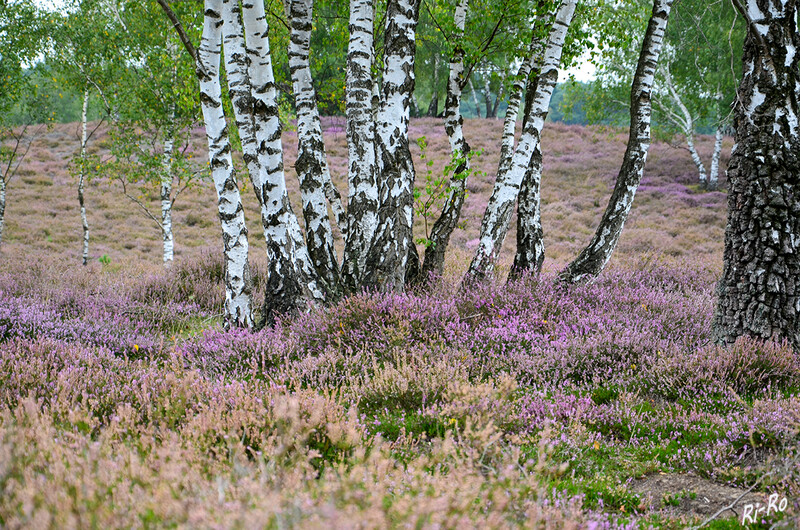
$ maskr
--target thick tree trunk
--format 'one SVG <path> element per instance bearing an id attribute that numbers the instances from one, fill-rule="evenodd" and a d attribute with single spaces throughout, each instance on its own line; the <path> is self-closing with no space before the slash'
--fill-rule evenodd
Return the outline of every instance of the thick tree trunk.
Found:
<path id="1" fill-rule="evenodd" d="M 289 0 L 289 10 L 291 33 L 288 54 L 298 121 L 298 156 L 295 166 L 299 178 L 306 229 L 306 238 L 310 257 L 318 274 L 327 284 L 330 290 L 336 290 L 339 280 L 339 267 L 334 245 L 332 229 L 328 214 L 325 189 L 334 192 L 334 202 L 339 195 L 333 185 L 329 171 L 309 62 L 309 53 L 312 24 L 313 0 Z M 340 197 L 337 205 L 341 209 Z"/>
<path id="2" fill-rule="evenodd" d="M 718 343 L 730 344 L 742 335 L 768 340 L 788 340 L 796 351 L 800 350 L 800 214 L 798 182 L 800 175 L 800 128 L 798 124 L 800 93 L 799 47 L 800 41 L 796 25 L 797 7 L 795 0 L 778 0 L 770 2 L 744 1 L 736 6 L 749 25 L 743 53 L 743 77 L 739 88 L 734 118 L 736 144 L 729 165 L 728 220 L 725 237 L 724 269 L 718 288 L 718 301 L 712 331 Z"/>
<path id="3" fill-rule="evenodd" d="M 469 157 L 470 147 L 463 135 L 463 119 L 460 111 L 462 91 L 465 84 L 464 73 L 464 50 L 457 44 L 450 63 L 445 110 L 445 129 L 449 140 L 452 156 L 458 160 L 457 166 L 453 171 L 449 185 L 450 190 L 440 216 L 432 227 L 429 246 L 425 249 L 425 255 L 420 277 L 421 282 L 427 281 L 432 275 L 442 276 L 446 251 L 452 233 L 457 225 L 465 198 L 466 184 L 470 164 Z M 468 5 L 468 0 L 460 0 L 455 9 L 454 22 L 457 32 L 455 38 L 457 43 L 462 37 L 464 30 Z"/>
<path id="4" fill-rule="evenodd" d="M 415 86 L 414 63 L 416 50 L 415 31 L 419 16 L 420 0 L 390 0 L 387 6 L 384 57 L 383 91 L 376 127 L 376 135 L 380 181 L 379 190 L 380 208 L 378 212 L 378 228 L 375 233 L 366 263 L 364 282 L 364 287 L 386 291 L 402 291 L 405 285 L 406 267 L 413 239 L 412 227 L 413 216 L 414 169 L 408 142 L 408 133 L 410 98 Z"/>
<path id="5" fill-rule="evenodd" d="M 568 283 L 573 283 L 588 279 L 600 273 L 609 261 L 618 241 L 629 213 L 642 176 L 651 140 L 650 130 L 651 114 L 651 95 L 654 77 L 673 0 L 654 0 L 653 9 L 643 41 L 639 59 L 631 90 L 631 120 L 628 145 L 612 196 L 594 236 L 590 243 L 560 275 L 561 280 Z"/>
<path id="6" fill-rule="evenodd" d="M 377 167 L 375 147 L 375 123 L 373 117 L 373 93 L 374 83 L 371 70 L 373 61 L 373 42 L 374 0 L 350 0 L 350 38 L 348 48 L 346 80 L 346 100 L 347 136 L 349 159 L 348 184 L 348 215 L 344 254 L 341 274 L 344 292 L 356 292 L 361 286 L 369 247 L 377 227 L 379 202 L 377 179 Z"/>
<path id="7" fill-rule="evenodd" d="M 712 155 L 710 170 L 707 186 L 707 189 L 712 190 L 716 190 L 718 186 L 718 182 L 720 163 L 720 157 L 722 148 L 723 134 L 723 125 L 720 123 L 717 127 L 715 137 L 714 149 Z"/>
<path id="8" fill-rule="evenodd" d="M 88 139 L 87 132 L 87 120 L 89 100 L 89 91 L 88 88 L 84 90 L 81 119 L 80 165 L 78 187 L 78 197 L 82 227 L 82 264 L 87 266 L 89 257 L 89 229 L 84 197 L 86 173 L 86 147 Z"/>
<path id="9" fill-rule="evenodd" d="M 517 204 L 517 248 L 514 261 L 509 276 L 509 280 L 515 279 L 525 272 L 537 274 L 541 271 L 545 255 L 545 251 L 541 221 L 541 180 L 543 157 L 539 144 L 533 152 L 528 170 L 521 184 Z"/>
<path id="10" fill-rule="evenodd" d="M 198 68 L 197 72 L 200 83 L 200 97 L 209 148 L 210 167 L 218 198 L 218 207 L 222 230 L 224 247 L 226 299 L 224 311 L 225 326 L 253 327 L 252 312 L 251 282 L 248 258 L 249 247 L 243 209 L 231 156 L 231 149 L 226 122 L 222 105 L 219 73 L 222 21 L 221 16 L 222 0 L 206 0 L 203 34 L 197 53 Z"/>
<path id="11" fill-rule="evenodd" d="M 174 143 L 172 133 L 168 132 L 164 142 L 163 161 L 162 159 L 163 171 L 160 185 L 161 205 L 161 224 L 163 244 L 163 261 L 167 266 L 174 260 L 174 240 L 172 226 L 172 162 Z"/>
<path id="12" fill-rule="evenodd" d="M 300 226 L 290 204 L 285 181 L 277 91 L 273 73 L 268 37 L 268 27 L 263 2 L 247 3 L 243 4 L 242 15 L 247 44 L 248 68 L 253 106 L 254 129 L 258 148 L 257 156 L 261 171 L 258 180 L 254 179 L 254 188 L 262 200 L 262 217 L 267 243 L 267 252 L 270 263 L 265 296 L 264 317 L 266 324 L 273 325 L 277 316 L 305 309 L 308 305 L 326 301 L 325 296 L 308 253 Z"/>
<path id="13" fill-rule="evenodd" d="M 439 100 L 438 81 L 439 59 L 438 53 L 434 57 L 434 66 L 432 79 L 432 86 L 433 90 L 431 100 L 426 113 L 427 117 L 437 117 L 439 113 L 438 106 Z"/>
<path id="14" fill-rule="evenodd" d="M 558 70 L 566 34 L 574 13 L 577 0 L 563 0 L 556 14 L 545 51 L 532 102 L 519 142 L 507 170 L 503 173 L 504 167 L 499 168 L 494 190 L 483 217 L 478 248 L 464 279 L 465 284 L 482 281 L 491 275 L 494 269 L 494 265 L 508 231 L 511 214 L 523 179 L 528 171 L 532 156 L 539 143 L 550 101 L 558 76 Z M 520 104 L 518 92 L 512 96 L 509 106 L 511 111 Z M 513 141 L 513 124 L 507 115 L 506 125 L 512 132 L 511 140 Z M 505 135 L 508 129 L 504 129 L 504 148 L 507 147 Z M 501 167 L 503 162 L 501 154 Z"/>
<path id="15" fill-rule="evenodd" d="M 475 106 L 476 118 L 481 118 L 481 111 L 479 101 L 477 95 L 471 76 L 467 80 L 469 86 L 474 106 Z"/>

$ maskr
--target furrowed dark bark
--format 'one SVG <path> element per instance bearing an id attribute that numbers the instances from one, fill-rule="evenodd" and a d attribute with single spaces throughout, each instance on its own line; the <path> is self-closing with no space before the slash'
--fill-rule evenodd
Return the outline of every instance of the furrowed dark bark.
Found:
<path id="1" fill-rule="evenodd" d="M 796 351 L 800 351 L 800 183 L 800 131 L 798 125 L 800 82 L 797 51 L 800 45 L 796 23 L 797 5 L 794 0 L 766 1 L 749 0 L 735 3 L 749 25 L 743 55 L 743 75 L 734 112 L 735 144 L 728 170 L 728 221 L 725 236 L 723 275 L 718 285 L 718 301 L 713 324 L 713 333 L 717 343 L 730 344 L 742 335 L 765 340 L 788 340 Z"/>
<path id="2" fill-rule="evenodd" d="M 673 0 L 654 0 L 652 13 L 644 36 L 639 59 L 631 90 L 631 120 L 628 144 L 611 198 L 594 236 L 590 243 L 566 269 L 560 273 L 559 280 L 568 283 L 574 283 L 590 279 L 598 275 L 609 261 L 618 242 L 629 213 L 642 176 L 651 140 L 650 128 L 651 116 L 651 96 L 654 77 Z"/>

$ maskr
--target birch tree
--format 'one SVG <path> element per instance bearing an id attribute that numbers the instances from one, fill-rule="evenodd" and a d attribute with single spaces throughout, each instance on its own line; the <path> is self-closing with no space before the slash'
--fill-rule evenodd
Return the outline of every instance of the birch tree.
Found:
<path id="1" fill-rule="evenodd" d="M 339 286 L 339 268 L 328 211 L 328 201 L 342 232 L 346 234 L 346 221 L 340 195 L 333 184 L 328 166 L 315 92 L 312 82 L 309 54 L 312 26 L 313 0 L 285 0 L 290 21 L 291 33 L 288 53 L 290 70 L 297 114 L 298 140 L 298 155 L 295 168 L 299 177 L 309 254 L 318 274 L 333 290 Z"/>
<path id="2" fill-rule="evenodd" d="M 451 57 L 445 104 L 445 128 L 453 157 L 456 163 L 450 185 L 450 191 L 440 216 L 433 225 L 426 249 L 421 275 L 421 279 L 427 279 L 433 274 L 440 276 L 443 270 L 446 251 L 450 237 L 458 222 L 465 197 L 466 187 L 466 178 L 469 173 L 469 161 L 470 147 L 463 134 L 463 120 L 460 109 L 463 89 L 466 83 L 464 60 L 464 50 L 460 43 L 463 37 L 468 7 L 468 0 L 459 0 L 454 13 L 455 39 L 457 43 Z"/>
<path id="3" fill-rule="evenodd" d="M 414 169 L 408 142 L 408 131 L 410 99 L 415 83 L 414 66 L 416 46 L 415 39 L 415 30 L 419 15 L 420 0 L 389 0 L 386 13 L 386 25 L 384 43 L 384 59 L 383 84 L 375 131 L 377 162 L 379 178 L 379 203 L 377 223 L 365 263 L 363 287 L 385 291 L 402 291 L 405 285 L 406 267 L 410 252 L 416 253 L 413 240 L 413 205 Z"/>
<path id="4" fill-rule="evenodd" d="M 375 125 L 372 112 L 372 93 L 374 82 L 372 72 L 374 57 L 374 21 L 375 11 L 374 0 L 350 0 L 350 39 L 348 45 L 346 77 L 346 107 L 348 152 L 349 158 L 347 228 L 342 270 L 342 282 L 346 291 L 355 292 L 362 283 L 368 250 L 377 226 L 378 199 L 377 166 L 375 151 Z"/>
<path id="5" fill-rule="evenodd" d="M 277 315 L 292 313 L 310 304 L 325 302 L 326 294 L 311 261 L 300 226 L 289 201 L 285 180 L 277 92 L 271 60 L 267 21 L 263 3 L 243 4 L 242 15 L 247 45 L 248 65 L 248 74 L 250 82 L 255 136 L 258 147 L 257 158 L 260 168 L 257 178 L 251 172 L 251 179 L 260 203 L 268 256 L 270 263 L 265 299 L 264 320 L 271 325 Z"/>
<path id="6" fill-rule="evenodd" d="M 639 59 L 631 90 L 630 123 L 628 144 L 611 198 L 594 236 L 588 246 L 558 275 L 562 282 L 573 283 L 589 279 L 599 274 L 609 261 L 621 234 L 643 174 L 646 160 L 651 141 L 650 129 L 651 117 L 651 97 L 655 75 L 673 0 L 654 0 L 652 13 L 643 40 Z"/>
<path id="7" fill-rule="evenodd" d="M 208 143 L 210 168 L 218 199 L 218 210 L 222 229 L 226 296 L 224 315 L 226 326 L 253 327 L 252 306 L 252 284 L 248 260 L 249 242 L 242 204 L 231 154 L 231 146 L 221 98 L 222 93 L 219 73 L 222 31 L 222 0 L 206 0 L 204 6 L 204 24 L 200 45 L 196 52 L 178 21 L 173 22 L 190 54 L 196 57 L 198 78 L 200 83 L 200 99 Z"/>
<path id="8" fill-rule="evenodd" d="M 729 344 L 744 335 L 767 340 L 788 340 L 796 351 L 800 351 L 800 227 L 800 200 L 798 193 L 800 130 L 798 123 L 800 92 L 800 56 L 797 52 L 800 42 L 797 25 L 798 8 L 796 0 L 734 0 L 734 4 L 748 26 L 743 49 L 743 74 L 734 111 L 735 145 L 729 167 L 728 220 L 725 234 L 724 269 L 718 287 L 718 301 L 713 324 L 714 336 L 719 343 Z"/>
<path id="9" fill-rule="evenodd" d="M 81 259 L 85 266 L 89 260 L 90 233 L 85 198 L 87 181 L 90 175 L 87 159 L 87 144 L 111 113 L 114 105 L 107 92 L 112 79 L 119 77 L 124 69 L 115 61 L 114 50 L 115 45 L 107 35 L 115 33 L 112 22 L 101 9 L 100 3 L 90 0 L 79 0 L 74 2 L 67 15 L 50 17 L 49 23 L 52 42 L 53 63 L 62 83 L 81 92 L 83 96 L 78 150 L 73 161 L 73 170 L 77 179 L 77 194 L 82 233 L 82 244 Z M 102 108 L 100 121 L 88 130 L 88 114 L 93 95 Z"/>
<path id="10" fill-rule="evenodd" d="M 553 90 L 558 78 L 558 71 L 568 28 L 572 20 L 577 2 L 576 0 L 563 0 L 557 10 L 543 55 L 541 66 L 528 115 L 521 135 L 507 168 L 500 166 L 494 188 L 482 220 L 478 248 L 463 281 L 467 284 L 483 280 L 492 274 L 496 260 L 508 230 L 511 214 L 523 179 L 528 170 L 531 158 L 539 143 Z"/>

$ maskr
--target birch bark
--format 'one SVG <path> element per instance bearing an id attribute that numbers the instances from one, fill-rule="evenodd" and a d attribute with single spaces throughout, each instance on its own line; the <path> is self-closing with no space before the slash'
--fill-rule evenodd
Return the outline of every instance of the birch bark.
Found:
<path id="1" fill-rule="evenodd" d="M 4 226 L 4 219 L 6 204 L 6 188 L 7 184 L 5 178 L 0 178 L 0 243 L 2 243 L 2 239 Z"/>
<path id="2" fill-rule="evenodd" d="M 723 134 L 723 126 L 720 122 L 716 128 L 715 137 L 715 142 L 711 160 L 710 171 L 708 180 L 707 189 L 712 190 L 716 190 L 718 186 L 718 182 L 720 163 L 720 157 L 722 148 Z"/>
<path id="3" fill-rule="evenodd" d="M 651 140 L 650 128 L 651 116 L 651 95 L 655 73 L 662 48 L 664 36 L 673 0 L 654 0 L 652 13 L 643 41 L 639 59 L 631 90 L 631 120 L 628 145 L 612 196 L 593 238 L 589 244 L 579 255 L 559 276 L 563 282 L 573 283 L 589 279 L 599 274 L 609 261 L 618 241 L 629 213 L 642 176 Z"/>
<path id="4" fill-rule="evenodd" d="M 349 159 L 348 182 L 348 217 L 342 269 L 342 282 L 345 292 L 356 292 L 361 286 L 370 244 L 377 228 L 379 203 L 375 141 L 375 122 L 373 118 L 373 89 L 374 83 L 372 73 L 374 37 L 373 33 L 374 15 L 374 0 L 350 0 L 350 17 L 349 21 L 350 37 L 348 48 L 346 80 L 346 102 L 347 138 Z"/>
<path id="5" fill-rule="evenodd" d="M 573 17 L 577 0 L 563 0 L 555 16 L 543 57 L 541 70 L 537 80 L 531 106 L 519 141 L 507 170 L 503 173 L 504 168 L 500 166 L 494 189 L 483 217 L 478 247 L 464 280 L 466 284 L 482 281 L 492 274 L 496 260 L 508 231 L 511 214 L 523 179 L 527 172 L 533 153 L 538 145 L 551 98 L 558 76 L 558 70 L 566 34 Z M 513 131 L 513 122 L 509 123 L 508 117 L 504 131 L 504 147 L 509 146 L 508 142 L 513 141 L 513 132 L 510 139 L 505 138 L 507 130 Z"/>
<path id="6" fill-rule="evenodd" d="M 378 165 L 380 178 L 379 195 L 378 226 L 370 248 L 365 267 L 364 287 L 384 291 L 400 291 L 404 289 L 410 246 L 414 245 L 412 232 L 413 210 L 414 170 L 408 142 L 408 133 L 410 98 L 415 86 L 414 64 L 416 48 L 415 31 L 419 16 L 420 0 L 390 0 L 387 6 L 384 54 L 383 92 L 376 127 Z"/>
<path id="7" fill-rule="evenodd" d="M 218 208 L 222 231 L 224 249 L 226 298 L 224 316 L 226 326 L 253 327 L 252 312 L 251 282 L 248 258 L 249 247 L 243 209 L 232 161 L 228 130 L 222 105 L 219 73 L 222 29 L 222 0 L 205 0 L 203 35 L 197 54 L 197 73 L 200 84 L 200 96 L 208 143 L 211 172 L 218 198 Z"/>
<path id="8" fill-rule="evenodd" d="M 309 255 L 319 276 L 326 282 L 331 289 L 336 289 L 339 279 L 339 268 L 327 206 L 326 189 L 335 203 L 338 197 L 338 210 L 343 211 L 341 200 L 333 185 L 329 171 L 309 61 L 310 40 L 312 28 L 313 0 L 288 0 L 291 33 L 288 54 L 297 114 L 298 140 L 298 156 L 295 166 L 299 178 Z"/>
<path id="9" fill-rule="evenodd" d="M 82 264 L 87 266 L 89 257 L 89 229 L 84 197 L 86 173 L 86 147 L 88 139 L 87 134 L 87 119 L 89 100 L 89 91 L 87 87 L 84 91 L 81 118 L 80 165 L 78 187 L 78 197 L 82 227 Z"/>
<path id="10" fill-rule="evenodd" d="M 261 169 L 257 179 L 253 179 L 254 189 L 262 201 L 262 217 L 267 243 L 267 252 L 270 263 L 265 296 L 264 317 L 266 323 L 272 326 L 279 315 L 296 312 L 312 304 L 325 302 L 326 296 L 309 256 L 300 226 L 289 201 L 285 180 L 276 84 L 274 80 L 268 37 L 268 26 L 263 2 L 245 3 L 242 10 L 245 34 L 247 39 L 248 69 L 253 105 L 254 131 L 258 147 L 257 156 Z"/>
<path id="11" fill-rule="evenodd" d="M 457 166 L 453 171 L 449 184 L 450 190 L 439 217 L 431 229 L 429 245 L 426 249 L 423 265 L 419 279 L 424 282 L 429 280 L 432 275 L 440 277 L 443 271 L 446 252 L 450 237 L 457 225 L 465 198 L 466 182 L 470 167 L 469 153 L 470 147 L 463 134 L 463 119 L 460 111 L 462 91 L 466 83 L 464 76 L 464 49 L 457 44 L 451 56 L 445 108 L 445 127 L 453 158 L 458 160 Z M 454 15 L 454 23 L 456 30 L 454 37 L 457 42 L 463 38 L 468 7 L 468 0 L 459 0 Z"/>
<path id="12" fill-rule="evenodd" d="M 797 122 L 800 111 L 800 56 L 797 52 L 800 45 L 797 23 L 798 6 L 795 0 L 775 0 L 771 1 L 737 0 L 734 4 L 748 25 L 743 54 L 743 73 L 734 110 L 735 143 L 728 171 L 728 220 L 725 237 L 723 274 L 718 285 L 718 301 L 712 328 L 717 343 L 730 344 L 742 335 L 765 340 L 788 340 L 796 351 L 800 351 L 800 195 L 797 190 L 800 173 L 800 127 Z"/>
<path id="13" fill-rule="evenodd" d="M 164 141 L 164 147 L 162 164 L 163 170 L 160 186 L 161 204 L 161 225 L 163 244 L 163 260 L 165 265 L 169 265 L 174 259 L 174 240 L 172 226 L 172 185 L 173 181 L 172 170 L 172 163 L 174 144 L 174 140 L 171 131 L 169 131 Z"/>

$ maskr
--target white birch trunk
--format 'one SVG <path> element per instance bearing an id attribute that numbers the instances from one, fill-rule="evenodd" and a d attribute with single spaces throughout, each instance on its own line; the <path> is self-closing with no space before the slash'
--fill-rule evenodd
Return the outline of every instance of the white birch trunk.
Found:
<path id="1" fill-rule="evenodd" d="M 167 266 L 174 260 L 174 240 L 172 226 L 172 163 L 174 144 L 173 136 L 170 130 L 164 140 L 163 161 L 162 159 L 163 171 L 160 185 L 161 205 L 161 225 L 163 244 L 163 261 Z"/>
<path id="2" fill-rule="evenodd" d="M 493 273 L 495 263 L 508 231 L 510 219 L 521 183 L 527 172 L 534 150 L 538 147 L 544 122 L 548 112 L 550 100 L 558 77 L 558 71 L 565 38 L 575 10 L 577 0 L 563 0 L 556 14 L 542 61 L 542 65 L 529 111 L 524 124 L 522 134 L 512 157 L 510 166 L 505 175 L 498 174 L 498 178 L 483 217 L 478 248 L 465 278 L 466 284 L 483 280 Z"/>
<path id="3" fill-rule="evenodd" d="M 6 203 L 6 182 L 5 178 L 0 178 L 0 243 L 2 243 L 2 239 L 4 226 L 4 219 Z"/>
<path id="4" fill-rule="evenodd" d="M 470 167 L 469 153 L 470 148 L 463 134 L 463 120 L 460 110 L 463 86 L 465 86 L 464 71 L 464 50 L 457 43 L 449 65 L 449 74 L 445 107 L 445 129 L 448 136 L 452 156 L 458 160 L 457 166 L 453 171 L 449 184 L 449 193 L 440 215 L 431 230 L 429 245 L 426 249 L 420 280 L 428 281 L 431 275 L 442 276 L 446 252 L 451 235 L 457 225 L 465 198 L 466 180 Z M 456 30 L 455 38 L 457 42 L 463 37 L 469 0 L 459 0 L 454 13 L 454 23 Z"/>
<path id="5" fill-rule="evenodd" d="M 84 197 L 86 173 L 86 159 L 87 131 L 87 119 L 89 99 L 89 91 L 88 88 L 84 90 L 81 119 L 80 166 L 78 188 L 78 196 L 82 226 L 82 264 L 87 266 L 89 257 L 89 229 Z"/>
<path id="6" fill-rule="evenodd" d="M 379 192 L 380 203 L 378 228 L 375 233 L 366 264 L 364 287 L 386 291 L 404 291 L 408 258 L 414 244 L 412 231 L 413 210 L 414 169 L 408 142 L 408 133 L 410 98 L 415 86 L 414 66 L 416 50 L 415 31 L 419 16 L 420 0 L 390 0 L 387 6 L 382 99 L 376 126 L 376 133 L 380 181 Z"/>
<path id="7" fill-rule="evenodd" d="M 253 327 L 252 313 L 251 281 L 248 259 L 249 246 L 243 208 L 233 165 L 227 125 L 222 104 L 219 71 L 220 62 L 222 21 L 221 16 L 222 0 L 206 0 L 202 40 L 198 49 L 198 65 L 197 72 L 200 84 L 201 103 L 209 148 L 210 167 L 218 199 L 218 208 L 222 231 L 224 248 L 226 297 L 224 314 L 225 326 Z"/>
<path id="8" fill-rule="evenodd" d="M 716 128 L 714 149 L 712 155 L 710 170 L 707 187 L 710 190 L 716 190 L 718 186 L 718 182 L 723 136 L 723 126 L 720 122 Z"/>
<path id="9" fill-rule="evenodd" d="M 682 115 L 682 119 L 676 116 L 672 117 L 671 120 L 682 128 L 690 155 L 698 171 L 700 184 L 707 186 L 708 176 L 705 167 L 699 154 L 696 149 L 694 142 L 694 118 L 689 110 L 684 103 L 673 83 L 668 65 L 665 65 L 665 79 L 667 88 L 673 101 L 678 107 Z"/>
<path id="10" fill-rule="evenodd" d="M 248 70 L 253 101 L 255 134 L 258 147 L 258 161 L 262 170 L 253 184 L 262 198 L 262 221 L 267 241 L 267 252 L 270 263 L 265 299 L 264 316 L 266 323 L 272 326 L 277 316 L 306 309 L 309 305 L 325 301 L 325 294 L 322 289 L 310 258 L 299 223 L 291 207 L 285 181 L 279 112 L 277 101 L 277 89 L 274 79 L 268 37 L 268 26 L 263 2 L 243 3 L 242 13 L 247 42 Z"/>
<path id="11" fill-rule="evenodd" d="M 561 280 L 568 283 L 575 283 L 598 275 L 608 263 L 621 234 L 643 174 L 651 139 L 650 131 L 651 115 L 651 97 L 654 79 L 673 0 L 654 0 L 653 9 L 643 41 L 638 64 L 631 90 L 631 120 L 628 145 L 612 196 L 593 238 L 589 244 L 579 255 L 560 275 Z"/>
<path id="12" fill-rule="evenodd" d="M 346 82 L 346 102 L 347 136 L 349 160 L 348 181 L 348 220 L 342 269 L 342 281 L 345 292 L 355 292 L 361 287 L 369 247 L 377 227 L 379 203 L 377 180 L 377 167 L 375 147 L 375 123 L 373 117 L 373 91 L 374 83 L 372 73 L 374 37 L 373 33 L 374 15 L 374 0 L 350 0 L 350 38 L 348 46 Z"/>
<path id="13" fill-rule="evenodd" d="M 298 156 L 295 166 L 299 178 L 306 229 L 306 237 L 309 254 L 318 274 L 328 285 L 330 290 L 335 290 L 339 282 L 339 269 L 331 225 L 328 214 L 326 192 L 331 196 L 334 211 L 338 208 L 340 215 L 343 210 L 338 192 L 333 185 L 329 171 L 309 61 L 309 54 L 312 25 L 313 0 L 287 0 L 291 31 L 288 53 L 298 124 Z"/>

